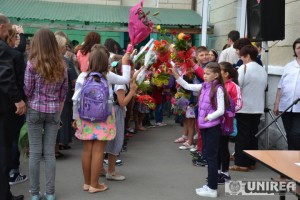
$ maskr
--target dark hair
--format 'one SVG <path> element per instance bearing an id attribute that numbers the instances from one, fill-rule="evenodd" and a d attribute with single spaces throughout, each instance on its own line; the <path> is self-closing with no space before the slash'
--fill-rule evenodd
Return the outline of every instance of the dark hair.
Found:
<path id="1" fill-rule="evenodd" d="M 212 51 L 215 57 L 215 61 L 219 60 L 218 59 L 218 52 L 214 49 L 210 49 L 210 51 Z"/>
<path id="2" fill-rule="evenodd" d="M 232 42 L 234 42 L 240 38 L 240 33 L 238 31 L 234 30 L 230 31 L 228 34 L 228 38 L 232 40 Z"/>
<path id="3" fill-rule="evenodd" d="M 211 62 L 206 65 L 205 69 L 208 69 L 212 71 L 210 72 L 217 73 L 219 75 L 217 79 L 216 78 L 217 84 L 213 84 L 212 82 L 212 85 L 210 93 L 210 101 L 213 108 L 216 108 L 216 103 L 215 98 L 216 100 L 216 95 L 217 87 L 216 87 L 219 83 L 222 87 L 224 92 L 224 96 L 225 108 L 227 108 L 229 104 L 228 102 L 228 98 L 224 83 L 221 73 L 221 69 L 220 65 L 216 62 Z"/>
<path id="4" fill-rule="evenodd" d="M 255 61 L 258 55 L 258 51 L 257 48 L 252 45 L 247 45 L 245 46 L 241 49 L 239 53 L 241 57 L 242 56 L 245 56 L 249 54 L 252 61 Z"/>
<path id="5" fill-rule="evenodd" d="M 251 43 L 249 39 L 245 38 L 241 38 L 237 40 L 236 40 L 233 45 L 233 49 L 234 48 L 238 50 L 241 50 L 244 46 L 249 45 L 251 45 Z"/>
<path id="6" fill-rule="evenodd" d="M 89 59 L 88 74 L 91 72 L 98 72 L 104 74 L 106 74 L 108 71 L 108 62 L 109 52 L 103 45 L 97 44 L 91 48 L 90 56 L 89 54 Z"/>
<path id="7" fill-rule="evenodd" d="M 293 46 L 294 56 L 297 57 L 297 55 L 295 49 L 297 44 L 300 43 L 300 38 L 299 38 L 295 40 L 293 44 Z"/>
<path id="8" fill-rule="evenodd" d="M 86 36 L 84 42 L 84 43 L 81 48 L 81 51 L 83 55 L 85 55 L 90 52 L 91 52 L 91 48 L 92 48 L 94 44 L 100 44 L 101 42 L 101 38 L 100 34 L 99 34 L 95 32 L 89 32 Z"/>
<path id="9" fill-rule="evenodd" d="M 231 78 L 233 82 L 237 84 L 238 86 L 238 73 L 236 69 L 235 69 L 231 63 L 227 62 L 220 62 L 219 64 L 221 68 L 222 71 L 223 69 L 223 71 L 228 73 L 229 74 L 229 78 Z"/>
<path id="10" fill-rule="evenodd" d="M 119 44 L 118 42 L 111 38 L 107 38 L 104 44 L 104 45 L 108 50 L 110 52 L 117 54 L 123 55 L 123 53 L 122 49 Z"/>
<path id="11" fill-rule="evenodd" d="M 0 13 L 0 24 L 5 24 L 10 23 L 9 19 L 4 15 L 5 14 Z"/>
<path id="12" fill-rule="evenodd" d="M 258 48 L 262 48 L 262 42 L 255 42 L 255 46 Z"/>

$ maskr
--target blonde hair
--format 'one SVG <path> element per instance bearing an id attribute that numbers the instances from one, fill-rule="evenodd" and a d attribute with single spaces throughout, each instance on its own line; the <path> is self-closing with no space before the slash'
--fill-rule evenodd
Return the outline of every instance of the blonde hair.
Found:
<path id="1" fill-rule="evenodd" d="M 67 39 L 64 37 L 60 35 L 55 35 L 56 40 L 58 44 L 59 48 L 65 47 L 67 44 Z"/>
<path id="2" fill-rule="evenodd" d="M 46 82 L 50 83 L 54 83 L 63 80 L 65 71 L 65 65 L 63 59 L 53 32 L 48 29 L 40 29 L 35 33 L 31 42 L 31 48 L 29 57 L 29 61 L 33 64 L 35 70 Z"/>
<path id="3" fill-rule="evenodd" d="M 8 35 L 6 39 L 6 43 L 11 47 L 14 48 L 15 46 L 15 40 L 13 40 L 18 34 L 16 29 L 15 28 L 11 28 L 8 32 Z"/>

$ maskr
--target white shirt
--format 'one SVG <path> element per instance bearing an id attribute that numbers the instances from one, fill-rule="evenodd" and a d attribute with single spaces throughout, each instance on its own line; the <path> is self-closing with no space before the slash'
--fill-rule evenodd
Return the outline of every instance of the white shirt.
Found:
<path id="1" fill-rule="evenodd" d="M 279 111 L 283 111 L 293 103 L 293 101 L 300 97 L 300 67 L 297 61 L 295 60 L 285 65 L 284 70 L 279 83 L 277 87 L 281 89 L 281 94 L 279 104 Z M 300 104 L 298 103 L 288 110 L 288 112 L 292 111 L 293 112 L 300 112 Z"/>
<path id="2" fill-rule="evenodd" d="M 228 48 L 227 48 L 221 52 L 220 57 L 219 55 L 218 63 L 223 62 L 228 62 L 232 64 L 236 64 L 239 59 L 239 58 L 236 52 L 236 49 L 233 48 L 233 44 Z"/>
<path id="3" fill-rule="evenodd" d="M 224 99 L 224 94 L 223 90 L 219 87 L 217 91 L 217 109 L 216 111 L 212 113 L 207 115 L 207 119 L 210 121 L 215 119 L 223 115 L 225 110 Z M 202 88 L 202 84 L 190 84 L 188 83 L 181 77 L 176 80 L 178 84 L 180 84 L 184 89 L 196 92 L 200 92 Z"/>
<path id="4" fill-rule="evenodd" d="M 108 72 L 107 74 L 107 78 L 109 86 L 109 100 L 112 100 L 113 102 L 113 95 L 112 84 L 126 84 L 130 82 L 130 74 L 131 66 L 129 65 L 122 65 L 123 74 L 124 75 L 120 76 L 112 72 Z M 77 119 L 78 117 L 78 111 L 80 100 L 80 95 L 81 91 L 87 72 L 82 72 L 78 77 L 76 81 L 74 94 L 72 98 L 73 104 L 73 119 Z"/>
<path id="5" fill-rule="evenodd" d="M 267 84 L 267 74 L 264 68 L 255 62 L 251 61 L 253 62 L 248 63 L 246 68 L 246 72 L 244 75 L 244 71 L 245 65 L 240 66 L 238 70 L 238 80 L 240 88 L 241 88 L 243 105 L 241 109 L 237 113 L 257 114 L 261 114 L 264 113 L 265 101 L 265 91 Z"/>

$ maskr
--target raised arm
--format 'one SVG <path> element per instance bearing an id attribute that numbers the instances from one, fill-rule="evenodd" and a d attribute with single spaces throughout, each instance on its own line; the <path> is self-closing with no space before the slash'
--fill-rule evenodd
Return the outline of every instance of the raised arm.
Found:
<path id="1" fill-rule="evenodd" d="M 201 90 L 202 86 L 202 84 L 191 84 L 187 83 L 184 79 L 179 76 L 178 72 L 176 67 L 174 66 L 172 69 L 172 71 L 177 83 L 183 87 L 184 89 L 197 92 Z"/>

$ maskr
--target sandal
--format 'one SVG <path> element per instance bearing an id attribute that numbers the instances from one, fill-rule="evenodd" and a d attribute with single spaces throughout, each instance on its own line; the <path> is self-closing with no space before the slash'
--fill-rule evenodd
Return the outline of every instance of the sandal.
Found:
<path id="1" fill-rule="evenodd" d="M 93 193 L 102 192 L 108 189 L 107 185 L 103 183 L 100 184 L 99 183 L 97 187 L 97 188 L 92 187 L 93 186 L 90 186 L 88 191 L 90 192 L 88 193 Z M 102 187 L 100 188 L 98 188 L 98 187 Z"/>
<path id="2" fill-rule="evenodd" d="M 187 141 L 187 138 L 183 136 L 180 137 L 175 140 L 174 139 L 174 143 L 183 143 Z"/>
<path id="3" fill-rule="evenodd" d="M 235 165 L 232 166 L 231 167 L 230 165 L 229 170 L 235 171 L 248 172 L 249 170 L 249 168 L 247 167 L 243 167 Z"/>

